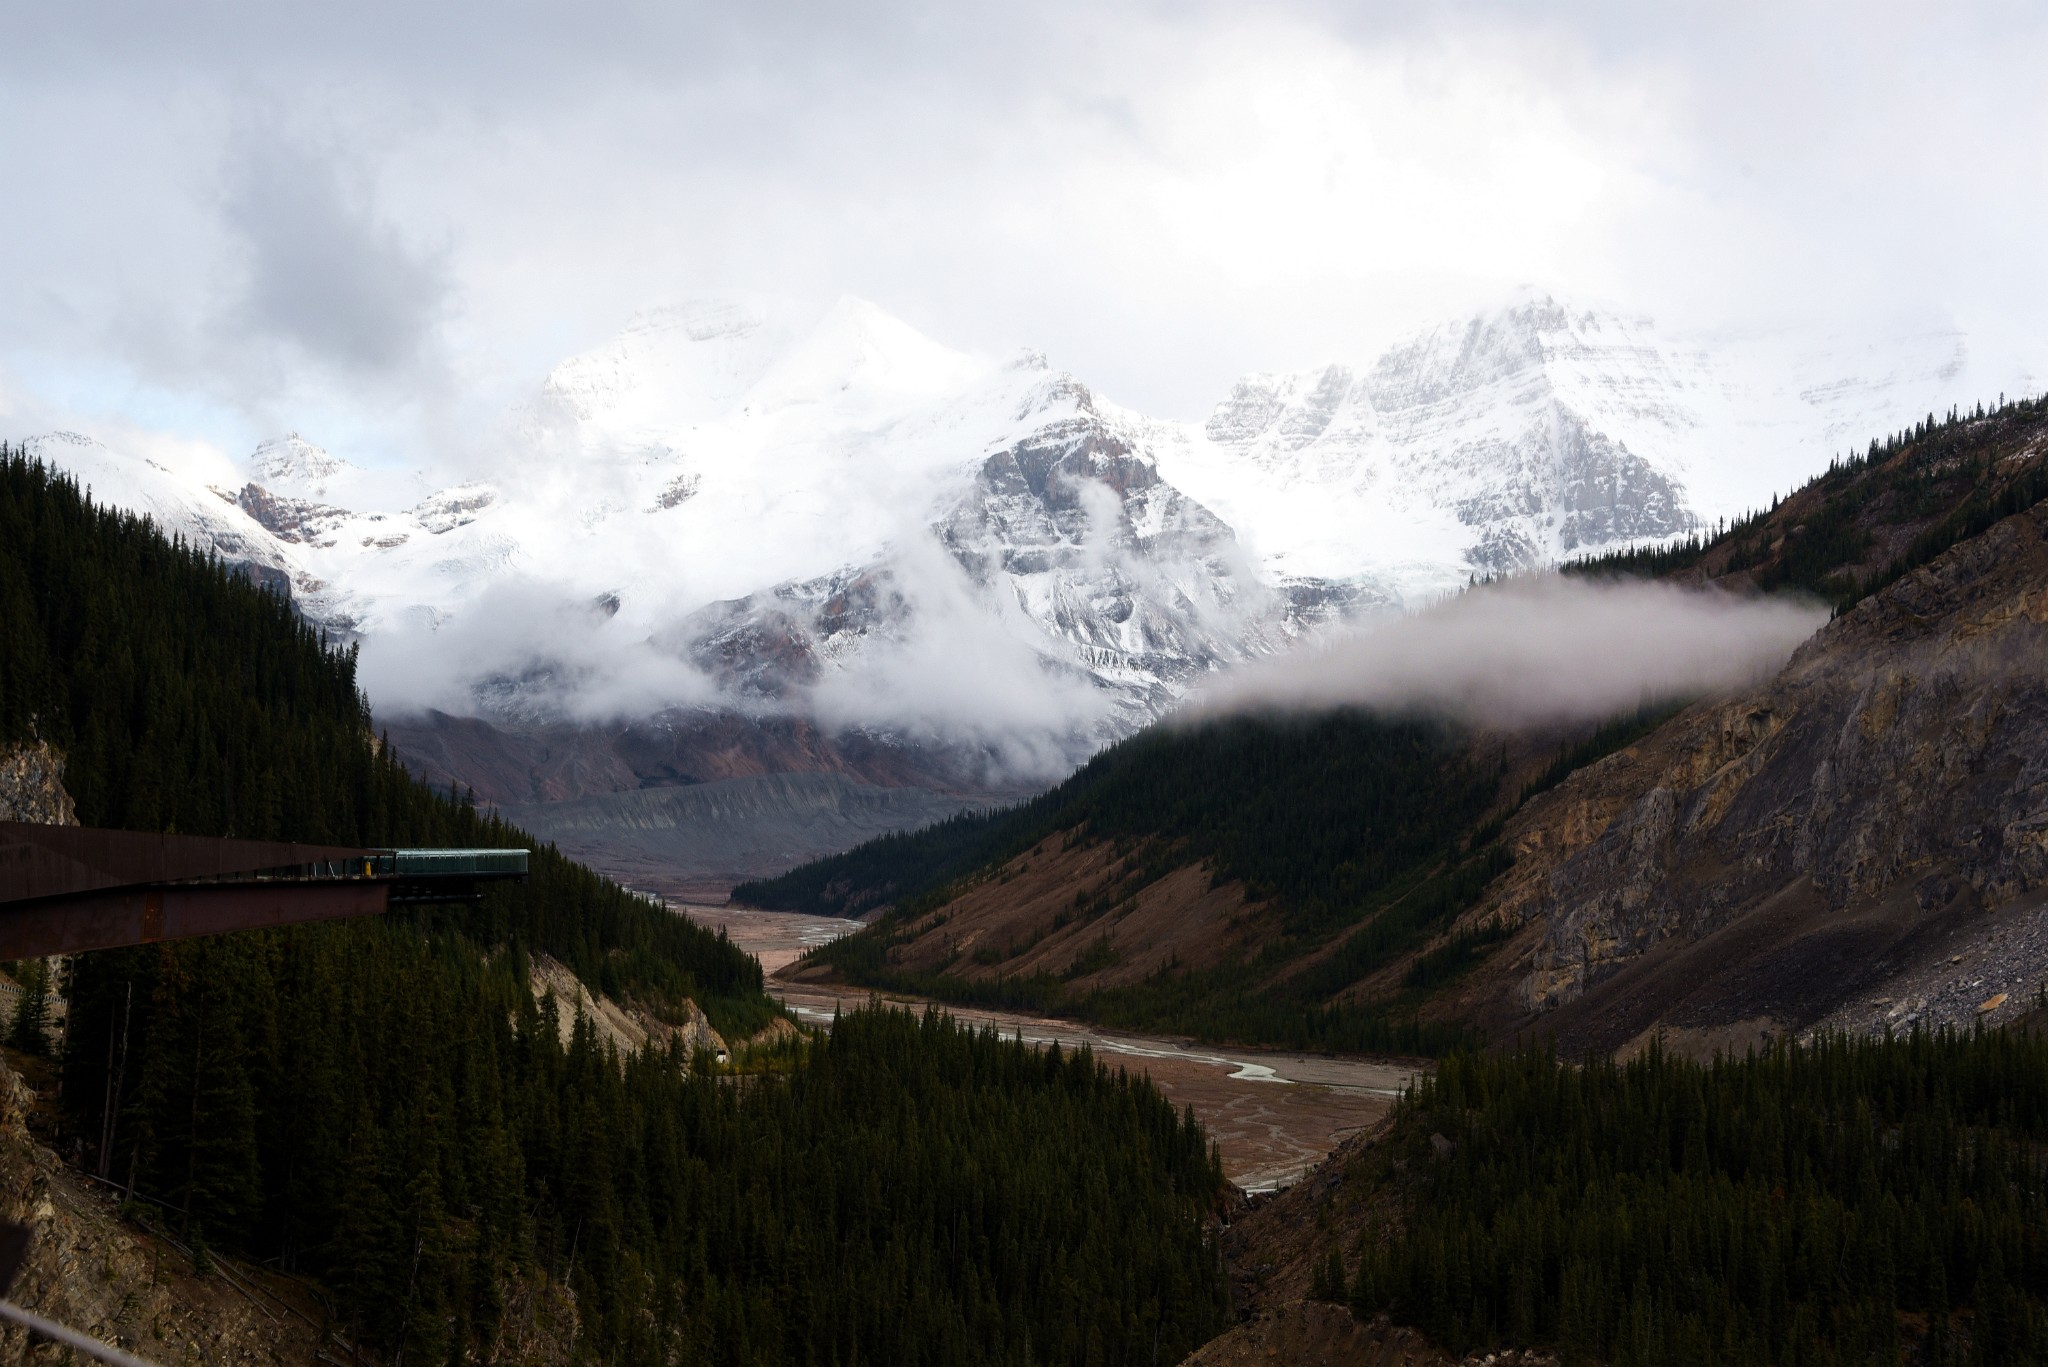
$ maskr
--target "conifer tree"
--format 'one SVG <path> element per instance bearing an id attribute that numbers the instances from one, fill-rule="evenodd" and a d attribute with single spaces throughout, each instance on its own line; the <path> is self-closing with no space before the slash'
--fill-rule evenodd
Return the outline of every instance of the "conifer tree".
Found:
<path id="1" fill-rule="evenodd" d="M 47 1055 L 51 1049 L 49 1034 L 50 1002 L 50 972 L 47 960 L 35 959 L 14 966 L 19 990 L 8 1033 L 8 1043 L 14 1048 L 39 1056 Z"/>

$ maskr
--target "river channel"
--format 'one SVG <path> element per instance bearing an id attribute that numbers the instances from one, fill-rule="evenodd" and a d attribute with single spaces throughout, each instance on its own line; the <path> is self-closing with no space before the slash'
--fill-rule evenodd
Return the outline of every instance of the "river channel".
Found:
<path id="1" fill-rule="evenodd" d="M 1192 1105 L 1220 1147 L 1227 1177 L 1249 1192 L 1291 1185 L 1351 1134 L 1380 1120 L 1415 1072 L 1412 1064 L 1370 1058 L 1245 1049 L 1104 1030 L 1076 1022 L 974 1007 L 948 1007 L 956 1017 L 1040 1044 L 1089 1045 L 1102 1060 L 1145 1072 L 1175 1105 Z M 869 999 L 868 991 L 791 984 L 775 976 L 809 949 L 859 927 L 842 919 L 681 904 L 676 908 L 708 928 L 723 928 L 735 944 L 761 959 L 770 991 L 801 1019 L 827 1024 L 836 1009 L 848 1009 Z M 920 999 L 884 993 L 889 1000 L 920 1006 Z"/>

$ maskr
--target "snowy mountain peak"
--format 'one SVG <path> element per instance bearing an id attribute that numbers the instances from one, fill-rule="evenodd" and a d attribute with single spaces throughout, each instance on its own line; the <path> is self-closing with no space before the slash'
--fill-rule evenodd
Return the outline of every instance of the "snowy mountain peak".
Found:
<path id="1" fill-rule="evenodd" d="M 716 298 L 684 301 L 656 306 L 640 311 L 630 319 L 623 332 L 630 334 L 660 334 L 681 331 L 690 341 L 700 343 L 746 337 L 760 330 L 769 320 L 769 309 L 760 301 Z"/>
<path id="2" fill-rule="evenodd" d="M 790 305 L 762 299 L 705 299 L 661 305 L 638 312 L 616 336 L 598 348 L 561 362 L 542 382 L 544 417 L 569 424 L 587 424 L 613 431 L 692 425 L 722 415 L 800 334 Z"/>
<path id="3" fill-rule="evenodd" d="M 1529 568 L 1611 545 L 1672 536 L 1715 517 L 1736 514 L 1824 466 L 1846 430 L 1873 435 L 1957 398 L 1959 339 L 1916 332 L 1865 334 L 1855 350 L 1813 339 L 1705 339 L 1673 334 L 1647 318 L 1527 291 L 1497 308 L 1420 331 L 1375 357 L 1291 373 L 1246 374 L 1206 420 L 1203 438 L 1169 447 L 1166 476 L 1227 520 L 1276 573 L 1352 582 L 1367 575 L 1412 603 L 1454 587 L 1469 575 Z"/>
<path id="4" fill-rule="evenodd" d="M 1209 439 L 1220 444 L 1245 449 L 1262 446 L 1278 452 L 1297 452 L 1325 436 L 1347 407 L 1357 410 L 1347 431 L 1366 433 L 1374 426 L 1370 397 L 1359 388 L 1357 373 L 1348 366 L 1333 364 L 1317 370 L 1292 374 L 1255 373 L 1240 378 L 1230 394 L 1212 413 L 1204 428 Z"/>
<path id="5" fill-rule="evenodd" d="M 368 469 L 335 456 L 294 432 L 258 445 L 247 463 L 248 483 L 257 490 L 259 499 L 277 500 L 331 512 L 347 509 L 361 511 L 402 509 L 417 501 L 430 487 L 421 472 L 395 469 Z"/>
<path id="6" fill-rule="evenodd" d="M 291 558 L 282 543 L 238 505 L 232 491 L 223 492 L 188 474 L 179 473 L 158 462 L 111 449 L 96 439 L 70 431 L 29 438 L 23 445 L 28 454 L 73 477 L 99 506 L 117 508 L 151 518 L 165 533 L 217 554 L 222 560 L 262 582 L 289 590 Z"/>
<path id="7" fill-rule="evenodd" d="M 766 297 L 688 301 L 644 310 L 607 344 L 562 363 L 547 376 L 542 391 L 543 418 L 639 445 L 710 423 L 751 419 L 793 408 L 822 407 L 845 413 L 873 413 L 939 396 L 970 380 L 982 368 L 864 300 L 844 296 L 824 309 Z"/>
<path id="8" fill-rule="evenodd" d="M 841 297 L 794 347 L 789 348 L 747 394 L 749 412 L 759 412 L 799 405 L 821 404 L 840 409 L 882 409 L 939 397 L 973 380 L 984 369 L 969 358 L 935 342 L 873 304 L 853 297 Z"/>
<path id="9" fill-rule="evenodd" d="M 360 468 L 333 456 L 323 448 L 304 439 L 295 431 L 285 436 L 261 443 L 252 454 L 250 464 L 257 481 L 272 492 L 301 498 L 318 499 L 326 497 L 330 484 L 361 473 Z"/>
<path id="10" fill-rule="evenodd" d="M 1591 370 L 1605 380 L 1638 378 L 1645 369 L 1657 372 L 1653 378 L 1667 383 L 1673 379 L 1651 319 L 1623 317 L 1590 309 L 1573 309 L 1543 294 L 1455 323 L 1447 323 L 1419 333 L 1384 353 L 1370 371 L 1375 398 L 1384 410 L 1459 400 L 1477 390 L 1510 382 L 1569 384 L 1576 374 Z"/>

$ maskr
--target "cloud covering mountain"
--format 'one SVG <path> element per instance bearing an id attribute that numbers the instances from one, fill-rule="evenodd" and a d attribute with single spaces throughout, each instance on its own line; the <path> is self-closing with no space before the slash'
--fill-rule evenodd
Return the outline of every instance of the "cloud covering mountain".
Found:
<path id="1" fill-rule="evenodd" d="M 968 747 L 1004 773 L 1046 775 L 1168 711 L 1201 682 L 1344 624 L 1433 601 L 1471 579 L 1680 533 L 1769 500 L 1774 485 L 1822 467 L 1831 455 L 1971 392 L 1968 339 L 1943 330 L 1841 340 L 1775 337 L 1730 344 L 1667 334 L 1653 323 L 1526 295 L 1501 308 L 1429 329 L 1375 357 L 1242 378 L 1200 424 L 1156 419 L 1122 408 L 1031 352 L 993 363 L 945 348 L 870 303 L 724 299 L 646 310 L 606 345 L 562 362 L 509 418 L 487 479 L 364 469 L 295 435 L 266 444 L 235 471 L 133 459 L 81 438 L 41 438 L 34 448 L 113 502 L 150 511 L 171 528 L 290 587 L 303 612 L 363 647 L 363 681 L 384 715 L 436 710 L 524 725 L 599 724 L 694 710 L 789 718 L 926 745 Z"/>

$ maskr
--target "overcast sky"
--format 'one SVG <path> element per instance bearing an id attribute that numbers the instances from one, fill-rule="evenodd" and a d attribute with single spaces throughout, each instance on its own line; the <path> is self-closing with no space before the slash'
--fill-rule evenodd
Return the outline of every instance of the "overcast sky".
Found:
<path id="1" fill-rule="evenodd" d="M 176 434 L 232 450 L 289 426 L 365 462 L 414 459 L 464 439 L 561 357 L 604 340 L 638 306 L 729 289 L 866 296 L 945 343 L 990 355 L 1034 345 L 1118 400 L 1166 416 L 1199 416 L 1239 372 L 1368 354 L 1400 331 L 1488 302 L 1521 283 L 1706 325 L 1849 323 L 1875 315 L 1946 313 L 1989 349 L 2036 353 L 2047 299 L 2048 9 L 2035 4 L 1660 4 L 950 3 L 588 4 L 367 0 L 345 5 L 0 0 L 0 425 L 16 434 L 57 424 Z"/>

